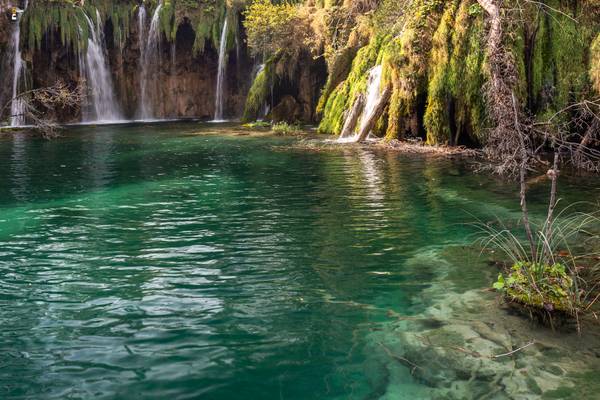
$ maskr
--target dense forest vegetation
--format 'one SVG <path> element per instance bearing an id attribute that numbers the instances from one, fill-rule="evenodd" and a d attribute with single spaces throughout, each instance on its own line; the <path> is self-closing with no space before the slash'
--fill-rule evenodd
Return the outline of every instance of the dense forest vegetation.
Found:
<path id="1" fill-rule="evenodd" d="M 160 2 L 96 1 L 77 2 L 33 0 L 22 15 L 20 44 L 25 62 L 29 67 L 28 88 L 50 86 L 58 77 L 73 85 L 82 77 L 77 64 L 87 48 L 92 26 L 97 24 L 103 34 L 117 99 L 125 117 L 133 118 L 139 102 L 140 62 L 144 60 L 144 41 L 149 33 L 140 23 L 141 6 L 150 18 L 158 8 L 158 41 L 153 79 L 160 81 L 151 96 L 158 98 L 160 94 L 171 101 L 153 104 L 155 117 L 177 116 L 209 117 L 212 113 L 218 53 L 224 21 L 228 21 L 225 38 L 227 55 L 227 115 L 249 121 L 265 117 L 279 121 L 317 123 L 323 133 L 341 134 L 345 114 L 366 91 L 370 72 L 375 65 L 382 65 L 380 91 L 389 88 L 389 99 L 373 130 L 376 135 L 389 139 L 422 138 L 429 144 L 464 144 L 475 146 L 484 144 L 490 128 L 496 125 L 485 88 L 491 85 L 492 59 L 485 49 L 491 19 L 479 1 L 401 0 L 357 0 L 276 2 L 204 0 L 199 2 L 174 0 Z M 596 99 L 600 90 L 600 35 L 600 4 L 595 1 L 529 1 L 516 0 L 502 2 L 500 15 L 503 32 L 500 42 L 511 60 L 514 77 L 513 88 L 523 113 L 541 121 L 566 108 L 571 108 L 562 118 L 582 121 L 577 128 L 583 131 L 591 122 L 589 114 L 581 120 L 582 110 L 573 104 Z M 3 53 L 9 52 L 11 24 L 4 21 L 0 44 Z M 62 121 L 80 118 L 75 110 L 60 112 Z M 2 99 L 6 100 L 10 94 L 5 80 Z"/>

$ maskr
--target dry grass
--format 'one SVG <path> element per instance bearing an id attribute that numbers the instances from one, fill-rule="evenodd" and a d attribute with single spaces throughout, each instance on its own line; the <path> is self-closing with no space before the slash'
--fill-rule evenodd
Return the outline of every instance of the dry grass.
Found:
<path id="1" fill-rule="evenodd" d="M 418 154 L 422 154 L 430 156 L 445 157 L 478 157 L 482 155 L 481 151 L 461 146 L 431 145 L 427 145 L 420 141 L 402 141 L 393 139 L 395 140 L 381 141 L 376 144 L 376 147 L 405 153 Z"/>

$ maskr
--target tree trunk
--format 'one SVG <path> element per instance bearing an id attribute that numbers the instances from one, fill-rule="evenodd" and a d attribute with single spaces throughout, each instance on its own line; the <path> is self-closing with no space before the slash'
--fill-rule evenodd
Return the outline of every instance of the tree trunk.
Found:
<path id="1" fill-rule="evenodd" d="M 373 110 L 370 114 L 363 117 L 367 119 L 362 123 L 357 137 L 356 142 L 363 142 L 366 138 L 382 115 L 388 102 L 389 102 L 392 92 L 391 87 L 387 86 L 384 90 L 379 100 Z"/>
<path id="2" fill-rule="evenodd" d="M 557 181 L 559 174 L 559 153 L 555 148 L 554 153 L 554 157 L 552 169 L 547 171 L 547 175 L 551 180 L 551 189 L 546 222 L 545 223 L 545 233 L 547 244 L 545 247 L 546 249 L 544 253 L 546 262 L 549 263 L 553 256 L 551 247 L 552 239 L 552 227 L 554 210 L 557 202 L 556 198 L 557 190 Z"/>
<path id="3" fill-rule="evenodd" d="M 365 100 L 363 95 L 359 95 L 355 101 L 350 112 L 347 116 L 342 130 L 339 138 L 343 138 L 351 136 L 354 132 L 359 118 L 364 108 Z"/>
<path id="4" fill-rule="evenodd" d="M 526 196 L 527 186 L 526 177 L 529 159 L 527 143 L 525 140 L 524 134 L 520 128 L 519 115 L 516 97 L 512 92 L 512 99 L 514 118 L 515 119 L 514 123 L 519 142 L 521 156 L 521 161 L 519 170 L 520 180 L 520 201 L 523 217 L 524 226 L 530 247 L 531 257 L 532 257 L 531 261 L 535 262 L 537 258 L 537 252 L 529 218 Z"/>
<path id="5" fill-rule="evenodd" d="M 493 0 L 478 0 L 479 5 L 487 12 L 490 18 L 490 30 L 488 34 L 488 50 L 494 50 L 500 46 L 502 33 L 501 26 L 500 10 Z"/>

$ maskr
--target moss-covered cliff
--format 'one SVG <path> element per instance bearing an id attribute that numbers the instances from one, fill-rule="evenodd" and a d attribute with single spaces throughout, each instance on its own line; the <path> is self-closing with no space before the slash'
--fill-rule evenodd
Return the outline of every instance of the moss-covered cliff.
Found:
<path id="1" fill-rule="evenodd" d="M 31 88 L 50 86 L 59 79 L 74 85 L 82 78 L 81 64 L 91 35 L 91 25 L 100 27 L 116 96 L 125 117 L 134 118 L 139 107 L 140 83 L 143 59 L 141 55 L 153 14 L 157 9 L 159 1 L 93 0 L 75 2 L 68 0 L 48 1 L 32 0 L 20 19 L 22 56 L 26 64 Z M 227 66 L 225 108 L 227 115 L 236 116 L 241 114 L 249 84 L 249 76 L 253 62 L 246 53 L 240 19 L 242 4 L 223 0 L 163 0 L 158 13 L 159 42 L 152 62 L 156 64 L 152 79 L 156 87 L 150 100 L 156 117 L 193 117 L 210 118 L 214 112 L 218 54 L 221 32 L 225 18 L 229 19 L 227 37 Z M 10 59 L 8 43 L 15 24 L 7 13 L 2 15 L 0 50 Z M 62 115 L 64 121 L 78 120 L 80 115 Z M 3 66 L 3 76 L 11 76 L 11 65 Z M 141 6 L 146 15 L 145 26 L 140 21 Z M 6 89 L 1 100 L 7 101 Z"/>
<path id="2" fill-rule="evenodd" d="M 491 124 L 484 94 L 489 78 L 489 68 L 484 50 L 487 31 L 486 14 L 476 0 L 380 0 L 340 0 L 320 1 L 309 0 L 296 4 L 297 14 L 308 21 L 310 42 L 304 41 L 306 48 L 327 61 L 328 77 L 316 110 L 321 119 L 320 131 L 339 135 L 346 114 L 359 96 L 365 93 L 370 70 L 376 65 L 383 66 L 383 79 L 380 90 L 391 86 L 392 96 L 383 116 L 376 126 L 376 134 L 390 138 L 420 137 L 432 144 L 479 144 L 485 141 L 486 130 Z M 600 47 L 600 2 L 547 0 L 542 2 L 504 1 L 503 16 L 511 24 L 502 44 L 508 48 L 518 72 L 517 92 L 528 113 L 542 119 L 575 102 L 598 94 Z M 253 116 L 257 107 L 267 94 L 265 75 L 273 76 L 272 70 L 266 69 L 257 79 L 247 107 L 248 115 Z M 288 60 L 287 69 L 293 68 L 294 60 Z"/>
<path id="3" fill-rule="evenodd" d="M 392 85 L 393 93 L 386 115 L 379 125 L 381 135 L 385 134 L 388 138 L 401 138 L 409 135 L 423 137 L 429 143 L 477 143 L 484 140 L 488 120 L 483 88 L 487 84 L 488 70 L 484 49 L 486 25 L 484 12 L 475 0 L 423 0 L 408 2 L 387 0 L 383 2 L 368 19 L 369 43 L 359 50 L 346 79 L 331 92 L 324 90 L 321 131 L 339 134 L 344 114 L 358 93 L 363 92 L 369 69 L 376 64 L 383 64 L 386 84 Z M 515 30 L 508 34 L 505 43 L 514 58 L 519 74 L 518 90 L 523 104 L 527 104 L 527 111 L 542 118 L 578 100 L 592 97 L 598 88 L 597 62 L 592 61 L 598 56 L 597 36 L 600 31 L 599 7 L 597 2 L 581 1 L 546 1 L 542 3 L 525 3 L 519 11 L 516 4 L 506 4 L 505 13 L 520 12 L 518 16 L 506 16 L 514 20 Z M 397 21 L 390 24 L 382 23 L 384 16 L 377 16 L 395 7 L 400 16 Z M 338 63 L 347 64 L 346 54 L 341 53 L 330 62 L 330 70 L 338 69 Z"/>

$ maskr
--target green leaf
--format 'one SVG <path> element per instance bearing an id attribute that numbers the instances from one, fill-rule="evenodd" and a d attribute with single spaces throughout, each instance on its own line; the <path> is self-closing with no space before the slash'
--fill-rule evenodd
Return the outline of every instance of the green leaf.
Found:
<path id="1" fill-rule="evenodd" d="M 504 276 L 501 274 L 498 275 L 498 281 L 493 284 L 493 288 L 499 291 L 500 291 L 504 290 L 505 286 Z"/>

